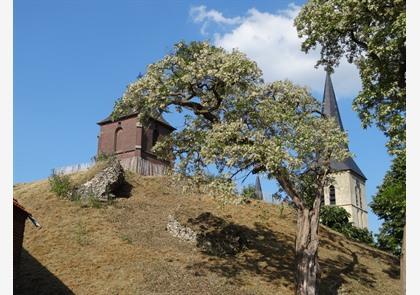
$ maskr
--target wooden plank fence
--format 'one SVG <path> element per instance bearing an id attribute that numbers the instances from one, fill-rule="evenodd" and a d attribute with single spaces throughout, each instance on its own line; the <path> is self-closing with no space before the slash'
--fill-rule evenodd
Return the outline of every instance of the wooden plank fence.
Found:
<path id="1" fill-rule="evenodd" d="M 120 162 L 124 169 L 127 170 L 137 173 L 142 175 L 151 176 L 165 175 L 168 171 L 168 167 L 165 165 L 153 163 L 147 160 L 140 157 L 133 157 L 131 158 L 121 159 Z"/>
<path id="2" fill-rule="evenodd" d="M 120 162 L 123 168 L 130 171 L 137 173 L 141 175 L 152 176 L 165 175 L 169 168 L 165 165 L 153 163 L 147 160 L 140 157 L 130 157 L 132 158 L 121 159 Z M 88 163 L 84 163 L 66 166 L 53 169 L 53 173 L 62 175 L 76 173 L 76 172 L 85 171 L 94 166 L 95 162 L 90 162 Z"/>
<path id="3" fill-rule="evenodd" d="M 62 175 L 75 173 L 81 171 L 85 171 L 87 170 L 95 164 L 95 162 L 90 162 L 88 163 L 84 163 L 72 165 L 56 168 L 53 169 L 53 173 Z"/>

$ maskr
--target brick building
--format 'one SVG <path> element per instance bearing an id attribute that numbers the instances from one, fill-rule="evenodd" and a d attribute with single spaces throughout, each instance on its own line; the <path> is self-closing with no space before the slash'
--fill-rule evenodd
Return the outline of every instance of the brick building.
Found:
<path id="1" fill-rule="evenodd" d="M 155 119 L 151 119 L 150 125 L 146 128 L 139 123 L 137 117 L 138 113 L 134 112 L 114 121 L 109 117 L 97 123 L 100 127 L 100 133 L 98 137 L 98 154 L 116 155 L 124 168 L 142 175 L 163 175 L 170 163 L 166 161 L 157 158 L 155 154 L 151 151 L 156 142 L 162 137 L 169 135 L 169 134 L 176 129 L 162 118 Z"/>

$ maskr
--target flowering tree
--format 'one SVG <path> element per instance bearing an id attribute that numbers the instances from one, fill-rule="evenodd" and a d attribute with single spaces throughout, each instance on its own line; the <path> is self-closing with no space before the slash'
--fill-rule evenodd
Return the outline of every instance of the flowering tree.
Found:
<path id="1" fill-rule="evenodd" d="M 331 180 L 329 176 L 331 160 L 341 161 L 349 155 L 345 148 L 347 139 L 333 120 L 321 116 L 319 103 L 305 89 L 294 85 L 288 81 L 281 81 L 265 84 L 261 77 L 261 71 L 256 64 L 239 51 L 228 52 L 204 42 L 194 42 L 187 44 L 181 42 L 175 45 L 174 52 L 148 67 L 147 73 L 129 86 L 125 94 L 115 105 L 114 115 L 119 116 L 130 110 L 139 111 L 139 118 L 145 125 L 150 116 L 157 117 L 166 112 L 172 107 L 186 115 L 184 127 L 156 145 L 156 149 L 163 157 L 170 149 L 179 160 L 176 169 L 178 173 L 192 177 L 203 174 L 204 169 L 210 165 L 215 165 L 226 187 L 231 188 L 232 177 L 240 172 L 263 173 L 275 180 L 292 201 L 297 211 L 296 258 L 296 281 L 298 294 L 317 294 L 320 276 L 318 257 L 318 241 L 319 212 L 323 189 Z"/>
<path id="2" fill-rule="evenodd" d="M 323 65 L 329 68 L 339 65 L 340 59 L 344 57 L 351 63 L 355 63 L 359 71 L 362 84 L 362 89 L 353 102 L 353 107 L 358 113 L 362 123 L 365 128 L 373 123 L 389 138 L 387 146 L 391 154 L 405 153 L 406 104 L 406 0 L 374 0 L 370 1 L 348 0 L 309 0 L 302 8 L 295 21 L 299 37 L 303 37 L 302 50 L 306 52 L 320 45 L 320 57 L 316 65 Z"/>

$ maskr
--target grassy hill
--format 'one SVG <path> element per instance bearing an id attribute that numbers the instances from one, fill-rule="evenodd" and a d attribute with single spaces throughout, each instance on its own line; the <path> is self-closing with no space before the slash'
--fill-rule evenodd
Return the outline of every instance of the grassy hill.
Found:
<path id="1" fill-rule="evenodd" d="M 282 213 L 277 206 L 253 200 L 250 204 L 221 206 L 218 202 L 207 196 L 186 196 L 175 186 L 169 186 L 166 177 L 143 177 L 127 173 L 127 184 L 119 199 L 113 203 L 98 208 L 92 207 L 83 208 L 76 202 L 60 199 L 50 192 L 48 180 L 14 186 L 14 196 L 42 224 L 39 230 L 27 221 L 22 255 L 21 276 L 17 283 L 15 294 L 293 294 L 293 285 L 295 220 L 293 211 L 287 207 Z M 341 235 L 321 227 L 321 245 L 319 253 L 322 270 L 322 294 L 399 294 L 399 263 L 396 258 L 385 253 L 347 240 Z M 165 230 L 169 215 L 176 216 L 177 220 L 197 230 L 204 229 L 208 232 L 220 233 L 221 228 L 239 231 L 247 238 L 247 247 L 235 255 L 217 255 L 199 248 L 195 244 L 175 238 Z M 74 181 L 81 181 L 90 177 L 94 171 L 72 175 Z"/>

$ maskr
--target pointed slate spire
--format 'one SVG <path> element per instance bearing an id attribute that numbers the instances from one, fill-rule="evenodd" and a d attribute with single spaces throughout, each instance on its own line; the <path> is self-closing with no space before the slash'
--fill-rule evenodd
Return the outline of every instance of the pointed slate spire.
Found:
<path id="1" fill-rule="evenodd" d="M 325 84 L 323 101 L 322 106 L 322 113 L 326 116 L 335 118 L 340 127 L 343 132 L 344 130 L 343 125 L 341 119 L 338 106 L 333 87 L 329 71 L 327 71 Z M 361 177 L 366 180 L 367 179 L 355 162 L 352 157 L 350 157 L 341 162 L 335 162 L 335 161 L 331 163 L 331 168 L 336 171 L 342 171 L 349 170 L 355 173 Z"/>
<path id="2" fill-rule="evenodd" d="M 263 195 L 260 182 L 259 176 L 257 174 L 255 188 L 255 193 L 256 195 L 259 200 L 263 200 Z"/>
<path id="3" fill-rule="evenodd" d="M 327 71 L 325 83 L 323 100 L 322 107 L 322 113 L 327 116 L 335 118 L 335 119 L 339 125 L 342 131 L 344 131 L 343 125 L 341 119 L 333 87 L 329 71 Z"/>

